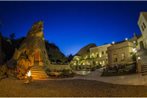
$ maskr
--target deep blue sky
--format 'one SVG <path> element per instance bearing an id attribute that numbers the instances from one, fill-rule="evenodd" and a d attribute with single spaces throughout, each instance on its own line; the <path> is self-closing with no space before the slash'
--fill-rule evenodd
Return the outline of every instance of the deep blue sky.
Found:
<path id="1" fill-rule="evenodd" d="M 9 36 L 13 31 L 16 35 L 16 39 L 26 35 L 29 29 L 35 21 L 42 20 L 44 21 L 44 29 L 45 39 L 57 45 L 65 55 L 69 55 L 70 53 L 75 54 L 81 48 L 86 45 L 90 43 L 95 43 L 96 45 L 100 45 L 106 43 L 110 43 L 113 41 L 119 41 L 132 36 L 134 32 L 140 34 L 140 31 L 137 24 L 138 19 L 140 11 L 147 11 L 147 2 L 137 2 L 139 1 L 131 2 L 126 2 L 122 1 L 118 2 L 99 2 L 101 1 L 95 2 L 81 2 L 77 1 L 79 2 L 0 2 L 0 24 L 2 24 L 0 27 L 0 33 L 1 31 L 4 36 Z"/>

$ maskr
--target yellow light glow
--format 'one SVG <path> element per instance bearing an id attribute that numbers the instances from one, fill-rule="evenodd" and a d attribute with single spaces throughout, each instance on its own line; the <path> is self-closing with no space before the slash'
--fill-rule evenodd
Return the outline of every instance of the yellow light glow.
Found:
<path id="1" fill-rule="evenodd" d="M 132 48 L 132 50 L 135 54 L 137 51 L 137 49 L 136 48 Z"/>
<path id="2" fill-rule="evenodd" d="M 31 75 L 31 71 L 29 70 L 27 74 L 28 77 L 32 76 Z"/>
<path id="3" fill-rule="evenodd" d="M 102 57 L 101 53 L 99 53 L 99 57 Z"/>
<path id="4" fill-rule="evenodd" d="M 139 60 L 142 58 L 140 57 L 136 58 Z"/>

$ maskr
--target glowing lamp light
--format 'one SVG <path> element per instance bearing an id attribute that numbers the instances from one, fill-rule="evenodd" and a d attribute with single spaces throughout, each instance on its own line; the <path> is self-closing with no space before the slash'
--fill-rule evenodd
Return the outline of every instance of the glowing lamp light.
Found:
<path id="1" fill-rule="evenodd" d="M 137 41 L 133 41 L 134 45 L 136 42 Z"/>
<path id="2" fill-rule="evenodd" d="M 27 74 L 28 77 L 32 76 L 31 75 L 31 71 L 29 70 Z"/>
<path id="3" fill-rule="evenodd" d="M 129 38 L 125 38 L 126 42 L 128 39 Z"/>
<path id="4" fill-rule="evenodd" d="M 139 60 L 142 58 L 140 57 L 136 58 Z"/>
<path id="5" fill-rule="evenodd" d="M 115 44 L 114 40 L 112 43 L 113 44 Z"/>
<path id="6" fill-rule="evenodd" d="M 134 48 L 131 50 L 135 53 L 138 51 L 136 50 L 138 49 Z"/>

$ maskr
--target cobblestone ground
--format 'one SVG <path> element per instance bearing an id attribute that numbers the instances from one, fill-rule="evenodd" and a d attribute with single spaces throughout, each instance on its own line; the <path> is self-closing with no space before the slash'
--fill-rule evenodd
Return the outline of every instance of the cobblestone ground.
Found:
<path id="1" fill-rule="evenodd" d="M 7 78 L 9 79 L 4 79 L 0 81 L 0 96 L 6 96 L 4 97 L 11 96 L 30 96 L 28 97 L 35 96 L 40 96 L 38 97 L 45 96 L 55 96 L 60 97 L 60 96 L 64 97 L 66 96 L 70 97 L 74 96 L 72 97 L 78 96 L 76 97 L 83 96 L 89 96 L 87 97 L 94 96 L 92 97 L 101 96 L 129 96 L 127 97 L 134 96 L 147 96 L 146 90 L 147 92 L 147 86 L 138 86 L 124 85 L 112 84 L 95 81 L 87 80 L 82 80 L 78 79 L 72 80 L 51 80 L 33 81 L 32 83 L 28 84 L 24 84 L 24 81 L 20 80 L 12 79 Z"/>

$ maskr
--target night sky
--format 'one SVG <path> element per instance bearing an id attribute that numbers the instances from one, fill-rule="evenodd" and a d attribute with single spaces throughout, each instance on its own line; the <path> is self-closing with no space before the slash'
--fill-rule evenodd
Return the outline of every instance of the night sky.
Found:
<path id="1" fill-rule="evenodd" d="M 126 2 L 122 1 L 118 2 L 99 2 L 101 1 L 95 2 L 79 2 L 81 1 L 75 2 L 53 2 L 49 1 L 51 2 L 0 2 L 0 31 L 3 35 L 9 37 L 10 33 L 14 33 L 16 34 L 16 38 L 19 38 L 25 36 L 32 25 L 35 22 L 39 20 L 43 20 L 44 22 L 44 31 L 45 39 L 57 45 L 65 55 L 69 55 L 70 53 L 74 54 L 79 51 L 82 47 L 90 43 L 94 43 L 97 45 L 101 45 L 105 43 L 110 43 L 113 41 L 119 41 L 123 40 L 127 37 L 128 38 L 132 36 L 135 31 L 137 34 L 141 34 L 137 24 L 138 19 L 140 11 L 147 11 L 147 2 L 140 2 L 136 1 L 132 2 Z"/>

